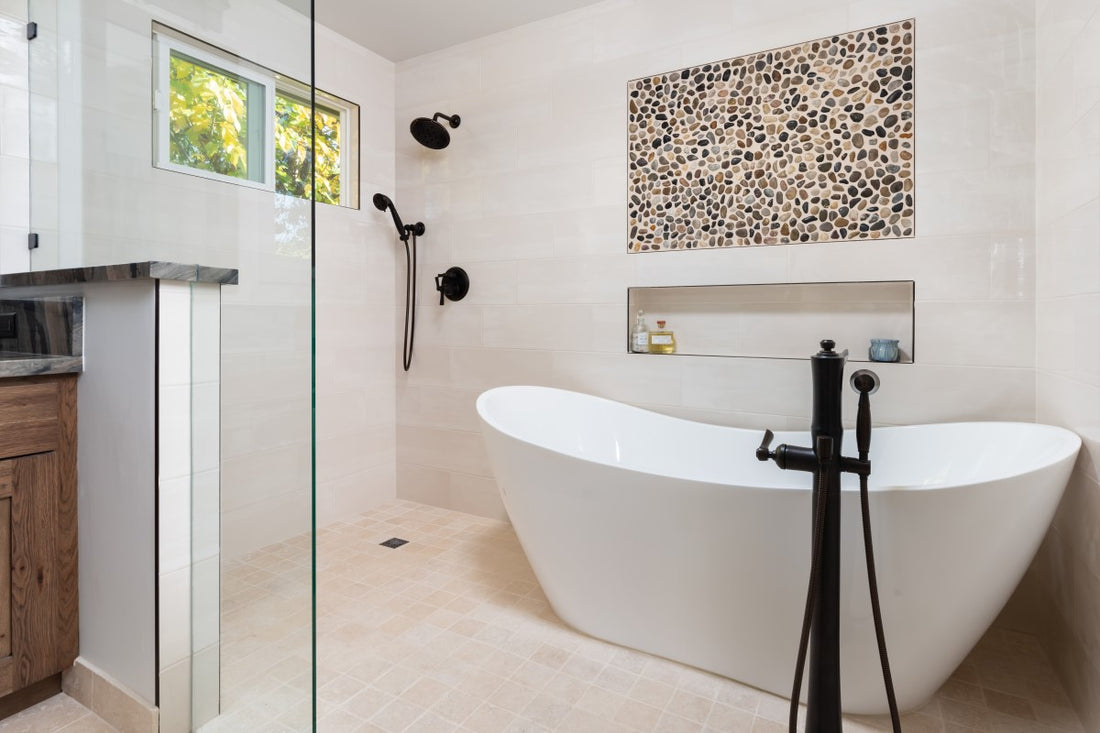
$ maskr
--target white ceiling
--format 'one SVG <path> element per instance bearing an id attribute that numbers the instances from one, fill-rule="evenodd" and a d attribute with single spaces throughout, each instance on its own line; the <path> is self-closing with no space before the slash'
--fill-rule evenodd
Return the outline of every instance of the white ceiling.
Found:
<path id="1" fill-rule="evenodd" d="M 395 62 L 410 58 L 599 2 L 604 0 L 315 0 L 316 21 L 335 30 L 359 44 Z M 279 0 L 303 13 L 309 13 L 309 0 Z"/>

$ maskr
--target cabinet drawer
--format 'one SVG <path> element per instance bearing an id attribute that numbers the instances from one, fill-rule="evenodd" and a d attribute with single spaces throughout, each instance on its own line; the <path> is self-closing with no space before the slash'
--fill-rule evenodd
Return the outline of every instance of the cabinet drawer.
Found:
<path id="1" fill-rule="evenodd" d="M 0 379 L 0 458 L 4 458 L 54 450 L 58 447 L 59 382 L 55 381 L 33 381 L 18 379 Z"/>

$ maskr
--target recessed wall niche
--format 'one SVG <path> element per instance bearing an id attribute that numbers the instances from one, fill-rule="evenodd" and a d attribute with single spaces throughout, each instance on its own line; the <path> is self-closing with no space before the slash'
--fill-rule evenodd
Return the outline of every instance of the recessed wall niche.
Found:
<path id="1" fill-rule="evenodd" d="M 906 237 L 914 234 L 914 19 L 910 19 L 799 44 L 629 81 L 629 249 L 633 252 Z"/>
<path id="2" fill-rule="evenodd" d="M 849 362 L 869 362 L 870 339 L 895 339 L 898 343 L 900 363 L 913 363 L 915 356 L 914 310 L 915 282 L 908 280 L 799 283 L 634 287 L 627 289 L 627 351 L 632 351 L 629 330 L 634 326 L 638 310 L 644 311 L 648 328 L 653 329 L 658 319 L 666 321 L 667 327 L 675 333 L 678 355 L 803 359 L 816 352 L 821 338 L 835 339 L 838 350 L 850 349 Z"/>

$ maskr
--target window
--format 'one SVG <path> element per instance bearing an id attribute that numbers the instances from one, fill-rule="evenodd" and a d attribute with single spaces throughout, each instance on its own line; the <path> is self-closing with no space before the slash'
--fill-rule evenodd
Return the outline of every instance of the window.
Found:
<path id="1" fill-rule="evenodd" d="M 153 164 L 161 168 L 254 187 L 300 198 L 310 198 L 316 181 L 316 201 L 358 208 L 355 150 L 358 106 L 317 90 L 314 120 L 316 137 L 317 169 L 315 178 L 310 172 L 310 87 L 280 75 L 158 26 L 154 32 L 156 66 L 154 100 L 155 139 Z"/>
<path id="2" fill-rule="evenodd" d="M 316 177 L 309 176 L 310 130 L 310 105 L 307 87 L 302 94 L 281 90 L 276 93 L 275 112 L 275 188 L 277 192 L 308 199 L 312 194 L 311 187 L 316 182 L 316 201 L 324 203 L 339 204 L 344 200 L 341 196 L 341 181 L 348 179 L 347 166 L 350 157 L 341 150 L 342 132 L 346 127 L 347 113 L 324 104 L 334 101 L 331 96 L 318 92 L 314 120 L 317 161 Z"/>

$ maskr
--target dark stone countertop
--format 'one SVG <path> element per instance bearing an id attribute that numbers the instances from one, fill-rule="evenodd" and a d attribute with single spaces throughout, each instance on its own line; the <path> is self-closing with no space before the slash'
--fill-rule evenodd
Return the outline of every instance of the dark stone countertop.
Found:
<path id="1" fill-rule="evenodd" d="M 83 283 L 154 279 L 223 284 L 238 284 L 238 270 L 156 261 L 145 262 L 5 274 L 0 276 L 0 287 L 44 286 Z"/>

